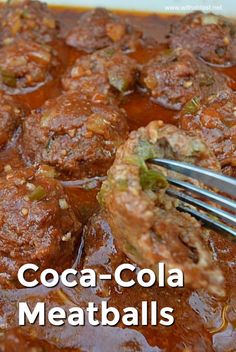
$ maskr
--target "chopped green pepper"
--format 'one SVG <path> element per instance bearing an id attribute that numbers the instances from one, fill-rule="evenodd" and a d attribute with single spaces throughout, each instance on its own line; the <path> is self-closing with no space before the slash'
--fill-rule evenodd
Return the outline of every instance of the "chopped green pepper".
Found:
<path id="1" fill-rule="evenodd" d="M 142 189 L 147 190 L 149 189 L 154 190 L 160 188 L 166 188 L 168 184 L 168 183 L 164 175 L 159 171 L 153 169 L 149 169 L 146 164 L 145 161 L 156 156 L 154 151 L 154 147 L 152 144 L 145 140 L 141 140 L 136 148 L 135 152 L 136 154 L 128 158 L 127 158 L 126 162 L 139 166 L 140 177 L 140 181 Z"/>
<path id="2" fill-rule="evenodd" d="M 116 75 L 108 74 L 109 82 L 111 85 L 112 86 L 118 90 L 118 91 L 123 92 L 127 91 L 129 87 L 129 83 L 128 80 L 123 77 L 120 77 Z"/>
<path id="3" fill-rule="evenodd" d="M 48 152 L 49 152 L 52 145 L 53 139 L 50 137 L 47 142 L 46 146 L 45 147 L 47 151 Z"/>
<path id="4" fill-rule="evenodd" d="M 40 185 L 38 186 L 37 186 L 29 196 L 28 196 L 31 201 L 39 201 L 43 199 L 46 195 L 47 194 L 44 188 Z"/>
<path id="5" fill-rule="evenodd" d="M 218 49 L 217 47 L 215 51 L 216 53 L 219 57 L 224 57 L 226 49 L 222 47 L 218 47 Z"/>
<path id="6" fill-rule="evenodd" d="M 55 168 L 48 165 L 41 165 L 38 170 L 37 173 L 40 174 L 44 175 L 46 177 L 51 178 L 55 178 L 59 176 L 60 175 L 55 169 Z"/>
<path id="7" fill-rule="evenodd" d="M 115 53 L 115 49 L 113 48 L 108 48 L 104 50 L 104 54 L 108 57 L 112 57 Z"/>
<path id="8" fill-rule="evenodd" d="M 132 256 L 137 258 L 137 256 L 140 257 L 138 254 L 137 250 L 136 249 L 130 242 L 126 242 L 124 245 L 126 252 L 131 254 Z"/>
<path id="9" fill-rule="evenodd" d="M 140 171 L 140 183 L 143 190 L 155 190 L 161 188 L 166 188 L 168 185 L 168 183 L 165 176 L 160 172 L 152 169 L 148 169 L 141 168 Z"/>
<path id="10" fill-rule="evenodd" d="M 215 80 L 213 76 L 209 75 L 203 75 L 205 76 L 201 77 L 199 82 L 200 86 L 210 86 L 214 84 Z"/>
<path id="11" fill-rule="evenodd" d="M 24 9 L 22 12 L 21 17 L 26 19 L 31 17 L 30 14 L 29 10 L 28 9 Z"/>
<path id="12" fill-rule="evenodd" d="M 187 102 L 183 108 L 183 113 L 186 114 L 193 114 L 193 115 L 197 113 L 201 106 L 200 103 L 200 98 L 198 97 L 193 97 L 191 101 Z"/>
<path id="13" fill-rule="evenodd" d="M 10 87 L 16 87 L 16 78 L 15 74 L 10 71 L 6 70 L 0 68 L 0 72 L 2 80 L 2 82 L 6 85 Z"/>

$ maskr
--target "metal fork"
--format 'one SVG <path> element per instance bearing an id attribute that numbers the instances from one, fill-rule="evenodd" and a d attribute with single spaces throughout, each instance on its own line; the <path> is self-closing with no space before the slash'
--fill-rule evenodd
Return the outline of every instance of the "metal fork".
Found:
<path id="1" fill-rule="evenodd" d="M 222 209 L 215 207 L 184 192 L 171 188 L 167 189 L 167 194 L 182 201 L 177 208 L 180 211 L 188 213 L 204 223 L 207 226 L 213 229 L 234 236 L 236 239 L 236 229 L 226 225 L 229 224 L 236 227 L 236 201 L 233 200 L 209 190 L 203 189 L 192 184 L 171 177 L 167 177 L 167 180 L 170 184 L 208 200 L 218 204 L 225 209 L 228 209 L 232 212 L 228 212 Z M 236 198 L 236 179 L 222 175 L 222 174 L 190 164 L 173 160 L 153 158 L 155 159 L 149 159 L 148 162 L 165 168 L 187 176 L 200 181 L 211 188 L 215 188 L 224 193 Z M 186 205 L 189 204 L 204 211 L 205 212 L 200 212 L 197 210 Z M 208 212 L 218 218 L 216 219 L 207 215 Z M 225 222 L 218 221 L 218 219 L 221 219 Z"/>

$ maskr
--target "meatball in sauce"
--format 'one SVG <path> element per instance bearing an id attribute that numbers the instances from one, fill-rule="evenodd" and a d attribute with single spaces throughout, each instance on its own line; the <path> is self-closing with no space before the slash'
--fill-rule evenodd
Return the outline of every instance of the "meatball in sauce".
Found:
<path id="1" fill-rule="evenodd" d="M 4 147 L 8 142 L 10 142 L 17 128 L 20 124 L 23 116 L 24 116 L 24 108 L 18 103 L 10 96 L 5 94 L 2 92 L 0 92 L 0 148 Z"/>
<path id="2" fill-rule="evenodd" d="M 47 43 L 52 41 L 57 36 L 58 30 L 58 24 L 52 11 L 48 9 L 46 4 L 36 0 L 33 1 L 27 0 L 21 1 L 8 1 L 0 10 L 0 45 L 8 45 L 18 41 L 20 39 L 30 40 L 40 43 Z"/>
<path id="3" fill-rule="evenodd" d="M 160 53 L 160 55 L 150 60 L 147 64 L 143 65 L 140 80 L 141 85 L 149 92 L 152 100 L 157 103 L 169 109 L 180 110 L 190 100 L 195 97 L 197 97 L 203 101 L 214 94 L 216 94 L 223 90 L 229 90 L 231 85 L 233 82 L 226 76 L 219 74 L 194 57 L 190 50 L 180 49 L 171 50 L 171 49 Z"/>
<path id="4" fill-rule="evenodd" d="M 194 131 L 202 136 L 206 143 L 213 151 L 221 164 L 222 170 L 230 176 L 236 177 L 236 93 L 230 93 L 223 92 L 209 100 L 207 104 L 203 104 L 198 103 L 193 106 L 190 101 L 189 108 L 184 110 L 178 115 L 179 126 L 183 129 L 189 131 Z"/>
<path id="5" fill-rule="evenodd" d="M 86 52 L 90 52 L 107 47 L 114 44 L 126 51 L 133 51 L 137 45 L 138 41 L 141 36 L 141 32 L 137 30 L 121 17 L 103 8 L 98 8 L 84 13 L 79 19 L 77 25 L 66 35 L 66 43 L 71 46 Z"/>
<path id="6" fill-rule="evenodd" d="M 84 95 L 91 98 L 95 101 L 103 101 L 109 99 L 116 98 L 118 94 L 126 94 L 132 91 L 134 88 L 138 71 L 136 61 L 113 47 L 111 47 L 97 51 L 90 55 L 84 56 L 76 60 L 75 64 L 67 72 L 62 81 L 63 88 L 67 91 L 73 90 L 78 91 L 80 95 Z"/>
<path id="7" fill-rule="evenodd" d="M 210 65 L 230 66 L 236 64 L 236 22 L 225 17 L 209 13 L 205 13 L 197 11 L 184 16 L 172 26 L 170 34 L 170 46 L 173 48 L 181 47 L 190 49 L 200 58 Z"/>
<path id="8" fill-rule="evenodd" d="M 60 172 L 72 177 L 81 178 L 105 175 L 109 167 L 113 162 L 117 148 L 126 138 L 128 131 L 125 112 L 117 106 L 107 104 L 92 102 L 90 100 L 78 99 L 78 94 L 75 92 L 69 92 L 54 99 L 49 100 L 40 109 L 33 111 L 29 117 L 25 120 L 23 127 L 23 152 L 31 162 L 50 164 Z"/>
<path id="9" fill-rule="evenodd" d="M 1 48 L 0 51 L 0 88 L 12 94 L 22 93 L 36 89 L 46 83 L 50 79 L 52 78 L 50 71 L 56 66 L 57 62 L 51 47 L 24 40 L 18 40 L 18 42 Z"/>
<path id="10" fill-rule="evenodd" d="M 163 125 L 163 121 L 153 121 L 146 127 L 131 133 L 127 141 L 118 149 L 114 163 L 108 172 L 108 178 L 103 184 L 99 196 L 101 204 L 107 212 L 108 220 L 119 248 L 131 259 L 143 267 L 151 267 L 154 271 L 159 262 L 165 262 L 168 268 L 181 267 L 185 274 L 185 282 L 194 287 L 204 287 L 215 293 L 220 293 L 222 289 L 223 277 L 216 264 L 212 262 L 211 254 L 204 240 L 206 233 L 200 223 L 190 216 L 177 210 L 178 202 L 166 194 L 168 183 L 166 176 L 181 177 L 170 172 L 166 172 L 158 167 L 148 167 L 146 161 L 151 158 L 167 158 L 191 163 L 218 171 L 219 166 L 214 155 L 200 138 L 192 136 L 171 125 Z"/>
<path id="11" fill-rule="evenodd" d="M 52 172 L 47 166 L 36 169 L 30 168 L 8 173 L 0 178 L 0 272 L 0 284 L 1 288 L 11 288 L 19 285 L 17 278 L 17 274 L 19 269 L 23 264 L 32 263 L 39 265 L 41 271 L 46 268 L 52 267 L 60 271 L 68 265 L 72 265 L 71 260 L 78 245 L 81 226 L 73 211 L 68 198 L 59 182 L 52 177 Z"/>

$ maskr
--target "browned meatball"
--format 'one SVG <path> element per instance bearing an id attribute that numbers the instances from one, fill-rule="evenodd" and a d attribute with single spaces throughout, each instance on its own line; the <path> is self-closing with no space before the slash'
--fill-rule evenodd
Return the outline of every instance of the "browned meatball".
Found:
<path id="1" fill-rule="evenodd" d="M 150 94 L 153 101 L 169 109 L 179 110 L 192 98 L 196 96 L 204 99 L 212 94 L 216 94 L 220 91 L 229 89 L 227 86 L 231 84 L 231 80 L 227 77 L 216 72 L 199 61 L 190 51 L 183 49 L 178 49 L 165 51 L 153 59 L 143 66 L 140 81 L 143 87 L 147 89 Z"/>
<path id="2" fill-rule="evenodd" d="M 22 108 L 15 102 L 11 96 L 6 95 L 2 92 L 0 92 L 0 148 L 4 146 L 12 137 L 15 131 L 21 120 L 22 116 L 24 113 Z"/>
<path id="3" fill-rule="evenodd" d="M 113 44 L 116 44 L 124 50 L 134 50 L 141 35 L 141 33 L 135 29 L 122 18 L 103 8 L 99 8 L 83 13 L 77 23 L 77 24 L 68 34 L 66 38 L 66 43 L 71 46 L 83 51 L 90 52 L 107 47 Z"/>
<path id="4" fill-rule="evenodd" d="M 47 101 L 41 109 L 33 112 L 25 121 L 23 128 L 23 143 L 24 151 L 31 161 L 42 162 L 56 167 L 59 171 L 75 177 L 84 177 L 104 175 L 112 162 L 117 148 L 127 137 L 128 128 L 124 111 L 113 105 L 97 103 L 92 103 L 91 101 L 78 99 L 77 93 L 71 92 L 54 99 Z"/>
<path id="5" fill-rule="evenodd" d="M 0 177 L 0 287 L 8 287 L 17 286 L 17 274 L 19 267 L 26 263 L 33 263 L 39 265 L 41 270 L 51 267 L 58 270 L 62 269 L 63 265 L 70 265 L 74 263 L 67 263 L 74 252 L 75 243 L 80 233 L 81 225 L 76 218 L 69 202 L 68 198 L 59 182 L 53 179 L 51 170 L 47 167 L 42 167 L 37 170 L 31 169 L 23 169 L 9 174 L 5 177 Z"/>
<path id="6" fill-rule="evenodd" d="M 62 79 L 63 88 L 66 90 L 76 90 L 81 94 L 89 97 L 96 101 L 103 100 L 114 97 L 115 93 L 120 93 L 124 94 L 132 90 L 136 81 L 137 69 L 137 64 L 135 60 L 130 58 L 119 50 L 110 47 L 96 52 L 90 55 L 79 58 L 72 67 L 68 71 Z"/>
<path id="7" fill-rule="evenodd" d="M 22 92 L 26 89 L 31 90 L 36 89 L 48 81 L 51 77 L 50 71 L 56 64 L 56 60 L 50 47 L 41 45 L 30 41 L 19 40 L 17 43 L 6 46 L 0 49 L 0 88 L 12 94 Z"/>
<path id="8" fill-rule="evenodd" d="M 55 19 L 51 11 L 48 9 L 46 4 L 39 1 L 23 0 L 25 1 L 16 1 L 8 2 L 1 8 L 0 13 L 0 45 L 8 45 L 21 38 L 28 40 L 32 40 L 41 43 L 46 43 L 52 41 L 56 37 L 58 30 L 58 24 Z"/>
<path id="9" fill-rule="evenodd" d="M 236 177 L 236 93 L 229 94 L 225 93 L 221 93 L 219 96 L 213 97 L 206 105 L 197 104 L 193 110 L 193 103 L 191 102 L 187 105 L 187 109 L 186 109 L 178 115 L 180 127 L 186 130 L 198 132 L 205 140 L 207 144 L 214 152 L 221 164 L 224 173 Z"/>
<path id="10" fill-rule="evenodd" d="M 216 293 L 223 293 L 222 288 L 223 277 L 220 271 L 212 261 L 211 253 L 204 239 L 207 231 L 202 227 L 200 223 L 189 215 L 178 211 L 178 201 L 168 196 L 166 192 L 168 185 L 166 174 L 177 178 L 182 177 L 177 174 L 155 166 L 148 168 L 145 161 L 153 157 L 166 158 L 188 162 L 201 166 L 219 170 L 219 166 L 215 157 L 208 149 L 206 145 L 200 138 L 192 136 L 172 125 L 164 125 L 162 121 L 153 121 L 147 126 L 131 133 L 127 141 L 118 149 L 114 163 L 108 173 L 108 178 L 103 184 L 99 196 L 100 201 L 107 213 L 109 223 L 118 246 L 128 257 L 139 265 L 156 270 L 158 262 L 165 262 L 168 269 L 177 267 L 183 270 L 185 277 L 185 282 L 194 287 L 205 287 Z"/>
<path id="11" fill-rule="evenodd" d="M 96 291 L 96 295 L 103 298 L 109 299 L 109 306 L 119 307 L 120 311 L 129 305 L 135 306 L 139 307 L 139 302 L 144 301 L 157 301 L 159 309 L 163 306 L 174 307 L 175 324 L 167 328 L 158 324 L 156 327 L 152 326 L 151 337 L 146 340 L 153 346 L 160 348 L 159 351 L 174 352 L 212 352 L 220 346 L 218 352 L 229 351 L 235 349 L 235 336 L 229 333 L 229 338 L 225 340 L 225 336 L 220 329 L 217 341 L 217 348 L 216 343 L 212 342 L 212 334 L 209 334 L 209 328 L 215 328 L 218 321 L 222 321 L 222 316 L 224 316 L 226 325 L 231 323 L 235 316 L 232 312 L 235 306 L 235 293 L 229 293 L 224 299 L 215 297 L 208 293 L 206 289 L 196 290 L 191 290 L 185 285 L 184 289 L 175 289 L 166 287 L 162 289 L 158 289 L 158 282 L 148 289 L 136 284 L 131 289 L 123 288 L 116 283 L 113 275 L 111 280 L 99 280 L 99 274 L 112 274 L 120 264 L 130 262 L 125 256 L 117 247 L 104 212 L 100 212 L 92 217 L 85 229 L 84 233 L 83 268 L 91 268 L 97 272 L 98 276 Z M 232 273 L 232 262 L 234 263 L 236 244 L 231 241 L 220 234 L 211 233 L 208 239 L 212 245 L 214 261 L 219 265 L 224 272 L 228 271 L 233 274 L 225 277 L 226 284 L 231 285 L 235 280 L 235 274 Z M 136 281 L 136 276 L 140 269 L 137 267 L 136 273 L 132 273 L 127 270 L 123 273 L 126 281 L 134 279 Z M 147 328 L 140 325 L 136 330 L 145 334 Z M 140 352 L 151 352 L 151 347 L 137 349 Z M 123 351 L 122 345 L 114 347 L 115 351 Z M 101 338 L 103 342 L 104 335 L 100 333 Z M 110 343 L 114 348 L 113 338 Z M 96 349 L 98 347 L 99 339 L 97 339 Z M 135 348 L 128 351 L 136 351 Z M 100 349 L 104 352 L 104 347 Z"/>
<path id="12" fill-rule="evenodd" d="M 182 18 L 172 26 L 170 37 L 170 46 L 174 48 L 181 47 L 191 49 L 194 53 L 205 61 L 210 64 L 224 65 L 226 66 L 236 64 L 236 26 L 234 22 L 222 16 L 218 16 L 211 13 L 205 14 L 199 11 L 187 15 Z"/>

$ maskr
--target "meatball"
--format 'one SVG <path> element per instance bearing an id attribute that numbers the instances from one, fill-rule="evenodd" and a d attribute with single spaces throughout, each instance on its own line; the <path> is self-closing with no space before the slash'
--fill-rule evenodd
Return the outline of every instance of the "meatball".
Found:
<path id="1" fill-rule="evenodd" d="M 141 33 L 135 29 L 122 18 L 103 8 L 97 8 L 82 14 L 76 26 L 70 31 L 66 37 L 66 43 L 71 46 L 83 51 L 90 52 L 110 46 L 115 44 L 125 50 L 134 50 L 141 35 Z"/>
<path id="2" fill-rule="evenodd" d="M 19 40 L 17 43 L 6 46 L 0 49 L 0 88 L 11 93 L 18 93 L 27 88 L 31 90 L 39 87 L 49 80 L 51 76 L 50 71 L 56 64 L 56 60 L 50 47 L 41 45 L 30 41 Z"/>
<path id="3" fill-rule="evenodd" d="M 0 92 L 0 148 L 4 147 L 7 143 L 9 141 L 10 141 L 13 135 L 21 120 L 23 113 L 24 113 L 22 107 L 21 107 L 14 101 L 12 97 L 7 95 L 2 92 Z"/>
<path id="4" fill-rule="evenodd" d="M 77 93 L 73 92 L 69 92 L 54 99 L 47 101 L 42 108 L 33 112 L 25 121 L 23 128 L 23 149 L 27 156 L 31 161 L 42 162 L 55 167 L 61 172 L 74 177 L 90 177 L 104 175 L 112 162 L 117 148 L 126 139 L 128 130 L 125 112 L 114 105 L 98 103 L 94 103 L 89 100 L 78 99 Z"/>
<path id="5" fill-rule="evenodd" d="M 0 279 L 0 287 L 7 288 L 17 286 L 17 273 L 20 267 L 26 263 L 33 263 L 38 265 L 41 270 L 51 267 L 61 270 L 64 265 L 70 265 L 74 263 L 67 263 L 74 252 L 75 243 L 80 233 L 81 225 L 76 218 L 69 201 L 60 183 L 52 177 L 53 173 L 51 169 L 43 166 L 36 170 L 32 168 L 22 169 L 0 178 L 0 266 L 1 270 Z"/>
<path id="6" fill-rule="evenodd" d="M 146 127 L 132 132 L 128 140 L 118 149 L 114 163 L 108 172 L 107 180 L 103 184 L 99 196 L 99 201 L 107 213 L 109 223 L 118 247 L 132 260 L 141 266 L 150 267 L 155 270 L 159 262 L 165 262 L 168 269 L 177 267 L 183 270 L 185 277 L 185 282 L 194 287 L 205 287 L 216 293 L 222 291 L 223 276 L 220 271 L 212 261 L 211 254 L 204 239 L 207 232 L 198 221 L 189 215 L 178 211 L 178 201 L 165 193 L 168 186 L 166 174 L 179 179 L 180 175 L 152 165 L 148 168 L 145 161 L 153 157 L 166 158 L 188 162 L 201 166 L 219 170 L 219 166 L 215 157 L 200 138 L 192 136 L 172 125 L 164 125 L 162 121 L 153 121 Z"/>
<path id="7" fill-rule="evenodd" d="M 231 292 L 224 299 L 215 297 L 209 294 L 206 289 L 196 290 L 192 290 L 185 286 L 185 289 L 164 288 L 159 290 L 157 283 L 148 288 L 144 288 L 137 284 L 129 288 L 123 288 L 115 282 L 114 275 L 112 275 L 112 280 L 99 280 L 100 274 L 113 274 L 117 267 L 121 264 L 130 262 L 125 256 L 117 247 L 104 212 L 100 212 L 92 216 L 85 229 L 84 233 L 83 268 L 91 268 L 97 272 L 97 280 L 95 292 L 99 299 L 109 299 L 109 306 L 119 307 L 119 311 L 128 306 L 140 307 L 140 302 L 145 301 L 157 301 L 159 310 L 164 306 L 172 307 L 174 309 L 175 323 L 167 328 L 159 324 L 156 326 L 152 326 L 151 339 L 147 337 L 147 341 L 153 346 L 159 347 L 160 351 L 173 352 L 212 352 L 220 346 L 219 352 L 235 350 L 235 337 L 231 333 L 228 340 L 225 337 L 220 330 L 217 341 L 218 345 L 212 341 L 212 336 L 208 332 L 217 326 L 218 321 L 222 321 L 222 316 L 226 309 L 225 320 L 226 325 L 231 323 L 236 315 L 230 315 L 235 306 L 235 294 Z M 231 274 L 225 277 L 226 284 L 231 285 L 235 282 L 235 274 L 232 275 L 232 260 L 234 263 L 235 257 L 236 244 L 231 241 L 220 234 L 211 232 L 209 240 L 213 249 L 214 259 L 224 272 L 229 271 Z M 138 266 L 134 274 L 127 270 L 122 274 L 125 281 L 133 280 L 137 281 L 136 276 L 139 270 Z M 140 325 L 136 327 L 137 331 L 145 334 L 147 328 Z M 117 346 L 113 351 L 123 351 L 122 347 Z M 151 347 L 138 350 L 151 352 Z M 224 343 L 227 340 L 227 349 Z M 136 351 L 132 349 L 128 352 Z"/>
<path id="8" fill-rule="evenodd" d="M 113 97 L 115 93 L 126 93 L 133 89 L 135 83 L 137 71 L 137 64 L 135 60 L 130 58 L 119 50 L 110 47 L 96 52 L 90 55 L 81 57 L 77 60 L 72 68 L 70 68 L 63 78 L 62 81 L 63 88 L 66 90 L 76 90 L 82 95 L 88 96 L 94 100 L 105 100 Z"/>
<path id="9" fill-rule="evenodd" d="M 218 16 L 211 13 L 206 14 L 199 11 L 187 15 L 182 18 L 173 25 L 169 36 L 170 46 L 173 48 L 181 47 L 190 49 L 198 56 L 208 63 L 212 64 L 228 66 L 236 63 L 236 26 L 234 22 L 222 16 Z"/>
<path id="10" fill-rule="evenodd" d="M 151 60 L 143 66 L 140 79 L 141 85 L 147 89 L 150 94 L 153 101 L 170 109 L 179 110 L 192 98 L 196 96 L 203 99 L 222 90 L 227 90 L 231 84 L 231 80 L 222 74 L 216 72 L 199 61 L 190 51 L 183 49 L 177 49 L 175 50 L 168 50 Z"/>
<path id="11" fill-rule="evenodd" d="M 178 115 L 179 122 L 179 126 L 185 130 L 198 132 L 213 151 L 220 162 L 224 173 L 236 177 L 236 94 L 234 93 L 230 94 L 222 92 L 221 94 L 209 100 L 209 101 L 206 105 L 197 104 L 194 109 L 191 101 L 188 105 L 189 109 L 185 109 Z"/>
<path id="12" fill-rule="evenodd" d="M 24 1 L 7 2 L 0 10 L 0 45 L 8 45 L 22 38 L 26 40 L 35 41 L 39 43 L 47 43 L 51 41 L 56 37 L 58 30 L 58 24 L 50 10 L 48 9 L 46 4 L 39 1 L 24 0 Z"/>

